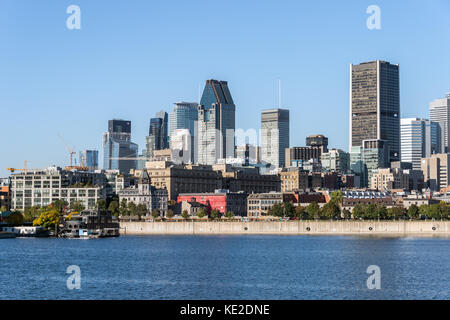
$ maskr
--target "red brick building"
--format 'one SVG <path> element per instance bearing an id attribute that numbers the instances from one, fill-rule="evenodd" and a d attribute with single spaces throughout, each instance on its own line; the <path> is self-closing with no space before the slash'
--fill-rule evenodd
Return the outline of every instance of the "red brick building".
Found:
<path id="1" fill-rule="evenodd" d="M 213 193 L 183 193 L 178 195 L 177 199 L 177 203 L 181 203 L 184 201 L 190 202 L 195 201 L 205 205 L 209 213 L 216 208 L 220 213 L 224 214 L 229 211 L 231 211 L 237 216 L 247 216 L 247 194 L 242 192 L 233 193 L 226 190 L 217 190 Z"/>

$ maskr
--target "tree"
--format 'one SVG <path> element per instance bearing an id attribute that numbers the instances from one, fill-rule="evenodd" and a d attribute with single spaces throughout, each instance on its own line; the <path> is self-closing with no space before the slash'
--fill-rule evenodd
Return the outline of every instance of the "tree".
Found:
<path id="1" fill-rule="evenodd" d="M 388 214 L 387 215 L 387 210 L 386 206 L 380 204 L 376 206 L 376 212 L 377 218 L 382 219 L 386 219 Z"/>
<path id="2" fill-rule="evenodd" d="M 68 203 L 65 200 L 60 199 L 53 201 L 53 203 L 49 206 L 52 208 L 56 210 L 60 213 L 64 213 L 66 211 Z M 76 209 L 75 211 L 77 211 Z"/>
<path id="3" fill-rule="evenodd" d="M 365 207 L 361 204 L 356 204 L 353 209 L 352 214 L 355 220 L 356 219 L 363 219 L 365 216 Z"/>
<path id="4" fill-rule="evenodd" d="M 135 216 L 136 214 L 136 204 L 134 202 L 130 201 L 127 205 L 128 212 L 130 216 Z"/>
<path id="5" fill-rule="evenodd" d="M 388 218 L 393 219 L 403 219 L 406 215 L 406 209 L 402 206 L 395 206 L 393 207 L 388 209 L 388 215 L 387 213 Z"/>
<path id="6" fill-rule="evenodd" d="M 54 209 L 51 209 L 51 210 L 43 212 L 39 217 L 33 221 L 33 226 L 41 226 L 47 229 L 52 228 L 56 225 L 58 225 L 60 221 L 60 215 L 58 211 Z"/>
<path id="7" fill-rule="evenodd" d="M 204 208 L 200 208 L 197 213 L 197 217 L 200 218 L 202 218 L 206 216 L 207 214 L 206 210 Z"/>
<path id="8" fill-rule="evenodd" d="M 375 204 L 371 203 L 365 207 L 365 211 L 364 218 L 369 219 L 377 219 L 377 207 Z"/>
<path id="9" fill-rule="evenodd" d="M 155 219 L 160 216 L 159 211 L 157 209 L 153 209 L 151 214 L 154 219 Z"/>
<path id="10" fill-rule="evenodd" d="M 213 209 L 210 214 L 211 219 L 213 219 L 214 220 L 219 218 L 220 213 L 218 209 Z"/>
<path id="11" fill-rule="evenodd" d="M 24 211 L 24 221 L 31 222 L 36 219 L 41 215 L 41 213 L 45 211 L 43 208 L 39 208 L 36 206 L 31 206 L 33 207 L 26 208 Z"/>
<path id="12" fill-rule="evenodd" d="M 412 204 L 408 209 L 408 216 L 412 219 L 417 219 L 419 216 L 419 209 L 416 204 Z"/>
<path id="13" fill-rule="evenodd" d="M 419 212 L 421 216 L 425 216 L 427 219 L 429 215 L 429 206 L 425 204 L 424 204 L 419 207 Z"/>
<path id="14" fill-rule="evenodd" d="M 168 209 L 166 216 L 166 217 L 170 219 L 174 217 L 174 213 L 172 209 Z"/>
<path id="15" fill-rule="evenodd" d="M 121 202 L 120 203 L 119 208 L 119 212 L 121 216 L 125 216 L 130 214 L 129 213 L 127 203 L 127 199 L 123 198 Z"/>
<path id="16" fill-rule="evenodd" d="M 321 211 L 320 217 L 322 218 L 331 219 L 335 219 L 339 217 L 340 217 L 340 207 L 334 202 L 330 201 L 324 205 Z"/>
<path id="17" fill-rule="evenodd" d="M 77 200 L 72 202 L 71 201 L 70 207 L 71 211 L 73 211 L 80 212 L 84 210 L 85 208 L 81 201 Z"/>
<path id="18" fill-rule="evenodd" d="M 308 217 L 307 213 L 304 206 L 299 205 L 295 207 L 295 219 L 307 219 Z"/>
<path id="19" fill-rule="evenodd" d="M 145 204 L 141 203 L 136 206 L 135 211 L 136 215 L 140 216 L 138 217 L 145 216 L 147 213 L 147 206 Z"/>
<path id="20" fill-rule="evenodd" d="M 320 209 L 319 205 L 315 202 L 311 202 L 305 209 L 308 215 L 309 219 L 319 219 Z"/>
<path id="21" fill-rule="evenodd" d="M 112 215 L 117 216 L 119 215 L 119 202 L 116 200 L 114 200 L 110 202 L 108 209 L 108 211 L 110 211 Z"/>
<path id="22" fill-rule="evenodd" d="M 290 202 L 285 202 L 283 203 L 284 215 L 285 217 L 294 218 L 295 214 L 295 209 L 294 205 Z"/>
<path id="23" fill-rule="evenodd" d="M 189 218 L 189 214 L 187 210 L 185 210 L 187 209 L 183 210 L 181 215 L 185 220 Z"/>
<path id="24" fill-rule="evenodd" d="M 99 199 L 96 204 L 96 208 L 101 211 L 106 211 L 107 209 L 107 204 L 105 199 Z"/>
<path id="25" fill-rule="evenodd" d="M 230 219 L 234 218 L 235 215 L 233 211 L 227 211 L 225 215 L 226 217 L 226 218 Z"/>
<path id="26" fill-rule="evenodd" d="M 342 215 L 344 219 L 351 219 L 351 212 L 349 210 L 344 208 L 342 211 Z"/>
<path id="27" fill-rule="evenodd" d="M 4 205 L 0 207 L 0 212 L 4 212 L 7 211 L 6 205 L 5 207 Z"/>
<path id="28" fill-rule="evenodd" d="M 335 191 L 330 194 L 330 202 L 331 202 L 340 207 L 342 205 L 343 199 L 343 195 L 342 191 L 338 190 L 339 191 Z"/>
<path id="29" fill-rule="evenodd" d="M 279 203 L 275 203 L 270 209 L 269 207 L 268 214 L 269 216 L 282 217 L 284 213 L 284 211 L 282 205 Z"/>

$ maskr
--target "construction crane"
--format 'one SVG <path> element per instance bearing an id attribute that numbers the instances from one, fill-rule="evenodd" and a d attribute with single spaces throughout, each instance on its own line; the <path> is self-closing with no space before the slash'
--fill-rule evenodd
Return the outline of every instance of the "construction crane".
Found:
<path id="1" fill-rule="evenodd" d="M 14 173 L 16 171 L 21 171 L 25 172 L 25 173 L 29 171 L 34 171 L 41 170 L 43 169 L 35 168 L 31 169 L 27 168 L 27 160 L 24 160 L 24 164 L 23 168 L 8 168 L 6 169 L 12 173 Z"/>
<path id="2" fill-rule="evenodd" d="M 65 142 L 61 136 L 61 135 L 58 134 L 59 137 L 62 142 L 65 146 L 70 155 L 70 167 L 73 167 L 73 155 L 77 154 L 76 153 L 74 149 L 75 148 L 70 148 Z"/>

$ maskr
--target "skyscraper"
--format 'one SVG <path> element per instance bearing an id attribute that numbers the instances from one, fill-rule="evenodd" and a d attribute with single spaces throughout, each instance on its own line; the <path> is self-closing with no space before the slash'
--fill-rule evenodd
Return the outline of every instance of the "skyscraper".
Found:
<path id="1" fill-rule="evenodd" d="M 285 162 L 285 149 L 289 147 L 290 143 L 289 136 L 289 110 L 285 109 L 270 109 L 266 110 L 263 110 L 261 114 L 261 161 L 269 163 L 275 168 L 279 168 L 284 166 Z"/>
<path id="2" fill-rule="evenodd" d="M 389 151 L 389 161 L 400 161 L 400 104 L 399 81 L 399 66 L 391 64 L 388 62 L 378 60 L 354 65 L 350 64 L 350 135 L 349 148 L 362 145 L 363 140 L 385 140 Z"/>
<path id="3" fill-rule="evenodd" d="M 213 164 L 217 162 L 217 159 L 224 158 L 234 158 L 235 146 L 234 131 L 235 133 L 235 106 L 226 81 L 220 81 L 212 79 L 206 81 L 205 86 L 198 110 L 197 135 L 197 153 L 196 162 L 203 164 Z"/>
<path id="4" fill-rule="evenodd" d="M 165 149 L 169 148 L 168 129 L 168 113 L 162 110 L 161 111 L 156 113 L 156 118 L 160 118 L 162 120 L 161 127 L 160 147 L 161 149 Z"/>
<path id="5" fill-rule="evenodd" d="M 98 151 L 96 150 L 84 150 L 79 152 L 79 159 L 81 166 L 84 162 L 84 167 L 86 167 L 90 170 L 94 170 L 98 169 Z"/>
<path id="6" fill-rule="evenodd" d="M 450 123 L 450 94 L 447 94 L 445 98 L 441 99 L 437 99 L 429 103 L 429 107 L 430 115 L 430 120 L 439 123 L 441 127 L 442 133 L 441 139 L 442 151 L 446 153 L 450 151 L 449 147 L 450 135 L 450 129 L 449 131 Z"/>
<path id="7" fill-rule="evenodd" d="M 181 130 L 188 130 L 191 140 L 188 145 L 190 149 L 184 151 L 190 153 L 190 155 L 183 154 L 184 159 L 187 155 L 193 161 L 196 154 L 195 135 L 195 125 L 198 118 L 197 109 L 199 104 L 195 102 L 177 102 L 173 110 L 169 115 L 170 131 L 170 146 L 172 149 L 172 139 L 179 141 L 175 144 L 178 146 L 181 132 L 184 137 L 188 134 L 184 131 L 178 131 Z"/>
<path id="8" fill-rule="evenodd" d="M 401 120 L 401 161 L 411 163 L 414 170 L 420 170 L 421 166 L 421 158 L 429 157 L 433 154 L 440 153 L 441 147 L 441 135 L 439 123 L 424 119 L 414 118 L 405 118 Z"/>
<path id="9" fill-rule="evenodd" d="M 159 150 L 163 149 L 162 144 L 163 146 L 163 119 L 162 119 L 158 117 L 150 119 L 149 130 L 149 134 L 146 138 L 146 143 L 147 159 L 151 159 L 155 150 Z"/>
<path id="10" fill-rule="evenodd" d="M 103 134 L 103 166 L 105 170 L 117 169 L 124 173 L 128 173 L 131 169 L 135 169 L 137 165 L 137 160 L 133 159 L 137 157 L 138 151 L 138 145 L 132 142 L 131 141 L 131 121 L 114 119 L 108 121 L 108 132 Z"/>

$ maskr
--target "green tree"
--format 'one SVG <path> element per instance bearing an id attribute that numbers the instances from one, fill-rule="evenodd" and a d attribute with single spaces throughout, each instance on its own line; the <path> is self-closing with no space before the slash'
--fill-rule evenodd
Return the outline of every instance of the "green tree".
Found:
<path id="1" fill-rule="evenodd" d="M 127 199 L 123 198 L 121 202 L 120 201 L 119 210 L 119 214 L 122 216 L 130 215 L 129 214 L 127 202 Z"/>
<path id="2" fill-rule="evenodd" d="M 140 217 L 145 216 L 147 213 L 147 206 L 144 204 L 142 203 L 137 205 L 135 211 L 137 216 L 138 215 Z"/>
<path id="3" fill-rule="evenodd" d="M 160 216 L 159 211 L 157 209 L 153 209 L 151 214 L 154 219 L 155 219 Z"/>
<path id="4" fill-rule="evenodd" d="M 197 217 L 200 218 L 202 218 L 206 216 L 207 214 L 206 210 L 204 208 L 200 208 L 197 213 Z"/>
<path id="5" fill-rule="evenodd" d="M 174 213 L 172 209 L 168 209 L 167 214 L 166 212 L 166 217 L 170 219 L 174 217 Z"/>
<path id="6" fill-rule="evenodd" d="M 429 209 L 430 209 L 428 205 L 424 204 L 419 207 L 419 212 L 421 216 L 425 216 L 427 219 L 429 216 Z"/>
<path id="7" fill-rule="evenodd" d="M 6 205 L 5 207 L 4 205 L 0 207 L 0 212 L 4 212 L 7 211 Z"/>
<path id="8" fill-rule="evenodd" d="M 315 202 L 311 202 L 306 208 L 305 211 L 307 212 L 309 219 L 319 219 L 320 217 L 320 209 L 319 205 Z"/>
<path id="9" fill-rule="evenodd" d="M 76 200 L 72 202 L 71 201 L 70 207 L 71 211 L 80 212 L 84 210 L 85 208 L 81 201 L 77 200 Z"/>
<path id="10" fill-rule="evenodd" d="M 344 208 L 342 211 L 342 215 L 344 219 L 351 219 L 351 213 L 348 209 Z"/>
<path id="11" fill-rule="evenodd" d="M 295 216 L 295 209 L 294 205 L 290 202 L 285 202 L 283 203 L 284 215 L 285 217 L 294 218 Z"/>
<path id="12" fill-rule="evenodd" d="M 387 213 L 387 209 L 385 205 L 382 205 L 380 204 L 376 206 L 376 218 L 381 220 L 386 219 L 388 214 Z"/>
<path id="13" fill-rule="evenodd" d="M 370 219 L 374 220 L 377 219 L 377 208 L 376 204 L 370 203 L 365 207 L 365 211 L 364 218 L 366 219 Z"/>
<path id="14" fill-rule="evenodd" d="M 218 209 L 213 209 L 210 214 L 211 219 L 213 219 L 214 220 L 219 218 L 220 213 Z"/>
<path id="15" fill-rule="evenodd" d="M 269 207 L 268 214 L 269 216 L 282 217 L 284 213 L 284 211 L 282 205 L 279 203 L 275 203 L 270 209 Z"/>
<path id="16" fill-rule="evenodd" d="M 300 205 L 299 205 L 295 207 L 295 218 L 298 219 L 307 219 L 308 217 L 308 215 L 304 207 Z"/>
<path id="17" fill-rule="evenodd" d="M 136 205 L 134 202 L 130 201 L 127 205 L 127 208 L 130 216 L 135 216 L 137 212 L 136 209 L 137 206 Z"/>
<path id="18" fill-rule="evenodd" d="M 388 209 L 388 218 L 396 220 L 399 219 L 403 219 L 405 218 L 407 213 L 406 209 L 402 206 L 393 206 L 393 207 Z"/>
<path id="19" fill-rule="evenodd" d="M 118 216 L 120 212 L 119 211 L 119 202 L 116 200 L 114 200 L 110 202 L 108 209 L 108 211 L 110 211 L 112 215 L 117 216 Z"/>
<path id="20" fill-rule="evenodd" d="M 335 191 L 330 194 L 330 202 L 331 202 L 340 207 L 341 207 L 343 200 L 344 197 L 342 191 L 338 190 L 339 191 Z"/>
<path id="21" fill-rule="evenodd" d="M 26 208 L 24 211 L 24 221 L 31 222 L 36 219 L 41 215 L 41 213 L 45 211 L 43 208 L 39 208 L 36 206 L 31 206 L 33 207 Z"/>
<path id="22" fill-rule="evenodd" d="M 355 220 L 356 219 L 364 219 L 365 215 L 365 206 L 364 206 L 361 204 L 356 204 L 353 209 L 352 214 Z"/>
<path id="23" fill-rule="evenodd" d="M 321 210 L 321 215 L 320 213 L 321 218 L 330 219 L 336 219 L 340 217 L 340 208 L 337 203 L 333 201 L 329 201 L 331 202 L 326 203 Z"/>
<path id="24" fill-rule="evenodd" d="M 420 208 L 416 206 L 418 205 L 412 204 L 408 209 L 408 216 L 412 219 L 416 219 L 418 218 L 420 213 L 419 209 Z"/>
<path id="25" fill-rule="evenodd" d="M 235 215 L 233 211 L 227 211 L 225 215 L 226 217 L 226 218 L 230 219 L 234 218 Z"/>
<path id="26" fill-rule="evenodd" d="M 96 207 L 98 210 L 105 211 L 107 210 L 107 204 L 105 199 L 98 199 L 97 204 L 96 202 Z"/>
<path id="27" fill-rule="evenodd" d="M 183 210 L 181 215 L 183 218 L 183 219 L 187 220 L 189 218 L 189 214 L 187 210 L 185 210 L 187 209 Z"/>
<path id="28" fill-rule="evenodd" d="M 51 209 L 51 210 L 43 212 L 39 217 L 33 221 L 33 226 L 41 226 L 47 229 L 52 228 L 60 223 L 60 214 L 57 210 L 53 209 Z"/>
<path id="29" fill-rule="evenodd" d="M 66 211 L 68 204 L 65 200 L 60 199 L 56 199 L 58 200 L 53 201 L 50 207 L 56 210 L 60 213 L 64 213 Z M 82 211 L 81 209 L 80 211 Z"/>

